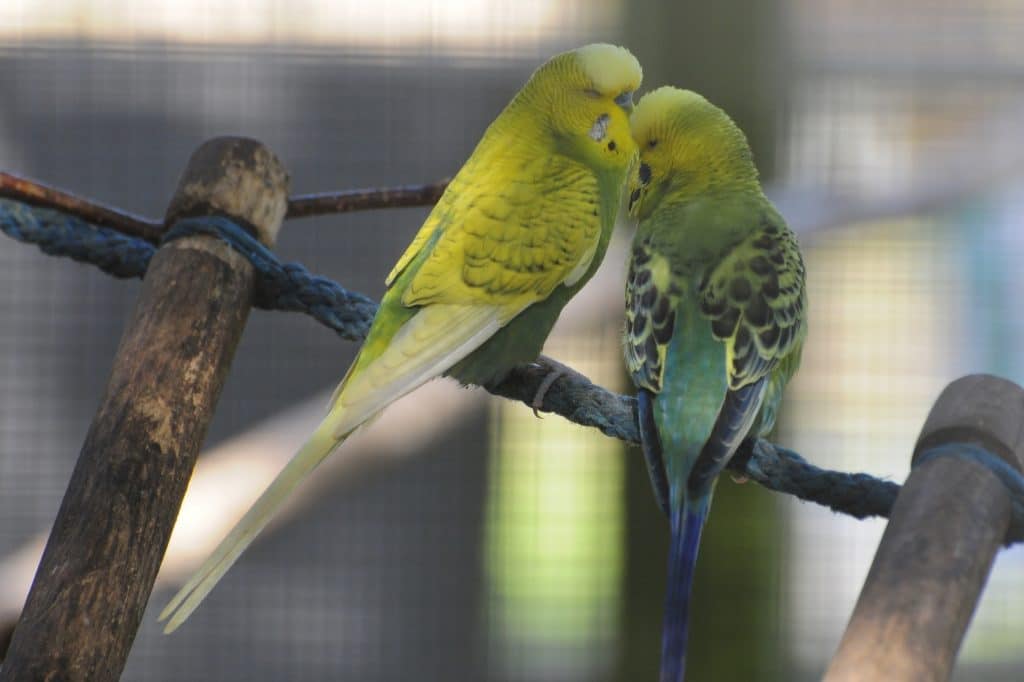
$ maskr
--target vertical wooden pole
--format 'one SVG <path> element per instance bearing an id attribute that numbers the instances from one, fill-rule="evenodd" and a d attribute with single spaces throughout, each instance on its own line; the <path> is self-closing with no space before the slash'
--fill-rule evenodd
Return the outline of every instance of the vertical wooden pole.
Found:
<path id="1" fill-rule="evenodd" d="M 948 679 L 964 634 L 1010 522 L 1012 505 L 1006 488 L 989 468 L 963 457 L 935 457 L 916 465 L 901 491 L 847 629 L 824 679 L 830 682 L 858 681 L 917 682 Z M 1024 389 L 1008 381 L 989 375 L 971 375 L 951 383 L 939 397 L 922 430 L 914 457 L 938 445 L 979 445 L 1020 472 L 1024 466 Z"/>
<path id="2" fill-rule="evenodd" d="M 250 309 L 254 277 L 250 263 L 217 238 L 193 235 L 162 246 L 150 264 L 133 315 L 121 340 L 106 391 L 85 440 L 0 674 L 0 680 L 115 680 L 120 676 L 147 602 L 201 444 Z M 225 215 L 253 229 L 263 242 L 271 246 L 285 212 L 288 176 L 277 158 L 259 142 L 240 138 L 217 138 L 202 145 L 193 155 L 168 209 L 167 224 L 184 217 L 212 214 Z"/>

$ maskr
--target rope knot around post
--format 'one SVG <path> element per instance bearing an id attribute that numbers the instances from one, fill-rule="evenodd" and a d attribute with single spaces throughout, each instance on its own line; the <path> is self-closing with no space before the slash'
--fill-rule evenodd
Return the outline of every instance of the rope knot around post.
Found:
<path id="1" fill-rule="evenodd" d="M 299 263 L 283 263 L 248 230 L 229 218 L 218 216 L 207 216 L 200 219 L 188 218 L 177 221 L 162 239 L 164 243 L 195 234 L 203 234 L 220 239 L 247 259 L 253 266 L 257 274 L 254 301 L 255 306 L 263 309 L 305 313 L 333 330 L 342 338 L 352 341 L 360 341 L 365 338 L 377 309 L 377 303 L 363 294 L 349 291 L 327 278 L 314 275 Z"/>
<path id="2" fill-rule="evenodd" d="M 0 680 L 116 680 L 120 675 L 143 614 L 191 473 L 252 303 L 255 277 L 252 263 L 221 240 L 195 233 L 172 241 L 156 250 L 146 242 L 127 242 L 97 228 L 82 241 L 103 245 L 105 257 L 69 246 L 73 239 L 52 246 L 133 277 L 146 273 L 136 306 L 121 340 L 104 396 L 85 440 L 0 673 Z M 217 138 L 202 145 L 191 158 L 168 211 L 169 222 L 217 222 L 212 216 L 228 214 L 236 222 L 250 224 L 266 243 L 272 243 L 283 216 L 287 193 L 287 174 L 276 157 L 259 142 L 240 138 Z M 80 226 L 51 214 L 45 218 L 74 232 Z M 9 235 L 11 220 L 1 221 Z"/>

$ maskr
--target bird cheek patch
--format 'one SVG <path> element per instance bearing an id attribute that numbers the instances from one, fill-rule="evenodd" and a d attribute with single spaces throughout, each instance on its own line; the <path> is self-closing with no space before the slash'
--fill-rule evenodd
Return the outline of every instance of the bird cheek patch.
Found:
<path id="1" fill-rule="evenodd" d="M 598 142 L 602 141 L 606 137 L 609 125 L 610 117 L 608 114 L 601 114 L 595 121 L 588 134 L 590 138 Z"/>

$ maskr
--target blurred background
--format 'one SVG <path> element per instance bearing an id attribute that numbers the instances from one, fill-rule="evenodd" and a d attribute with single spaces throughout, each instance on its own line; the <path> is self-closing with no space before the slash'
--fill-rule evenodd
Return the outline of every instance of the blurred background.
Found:
<path id="1" fill-rule="evenodd" d="M 555 52 L 599 39 L 629 46 L 645 67 L 645 91 L 667 82 L 698 90 L 728 110 L 748 133 L 770 195 L 800 235 L 807 263 L 811 330 L 801 371 L 788 393 L 776 439 L 823 466 L 904 480 L 915 438 L 939 389 L 962 373 L 985 370 L 1024 382 L 1019 303 L 1024 287 L 1024 5 L 1018 0 L 722 0 L 716 3 L 603 0 L 302 0 L 153 0 L 16 0 L 0 4 L 0 166 L 139 213 L 160 216 L 191 151 L 211 135 L 238 134 L 260 138 L 290 168 L 294 192 L 434 181 L 455 172 L 486 126 L 538 64 Z M 652 680 L 656 678 L 667 527 L 654 506 L 639 452 L 553 416 L 538 421 L 526 407 L 440 383 L 397 407 L 388 427 L 369 431 L 350 464 L 323 469 L 285 520 L 255 544 L 181 631 L 164 638 L 154 620 L 185 569 L 167 566 L 125 670 L 125 680 Z M 725 478 L 719 488 L 698 571 L 690 667 L 693 680 L 811 680 L 819 677 L 839 640 L 884 525 L 853 520 Z M 0 240 L 0 575 L 31 576 L 40 536 L 52 522 L 139 287 L 5 239 Z M 286 457 L 293 442 L 275 443 L 275 434 L 300 434 L 356 351 L 305 317 L 256 311 L 248 324 L 208 439 L 209 459 L 241 452 L 240 468 L 215 479 L 220 496 L 256 496 L 246 476 L 266 448 Z M 426 215 L 426 209 L 402 209 L 287 223 L 276 250 L 351 288 L 379 298 L 385 274 Z M 1024 677 L 1024 553 L 1002 551 L 957 663 L 957 680 L 1003 680 Z M 618 345 L 624 256 L 619 249 L 560 324 L 546 351 L 615 390 L 627 390 Z M 223 522 L 216 507 L 196 503 L 187 524 L 198 535 Z M 5 578 L 3 602 L 16 613 L 22 594 Z M 189 535 L 171 553 L 188 554 Z"/>

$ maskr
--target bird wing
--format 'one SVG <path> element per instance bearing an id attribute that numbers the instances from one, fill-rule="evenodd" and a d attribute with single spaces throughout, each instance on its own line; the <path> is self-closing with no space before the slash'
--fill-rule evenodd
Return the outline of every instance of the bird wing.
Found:
<path id="1" fill-rule="evenodd" d="M 336 438 L 342 438 L 394 401 L 441 374 L 468 355 L 499 330 L 502 324 L 498 309 L 493 306 L 438 304 L 419 309 L 388 341 L 382 352 L 358 371 L 348 374 L 335 394 L 328 420 L 333 420 L 333 430 Z"/>
<path id="2" fill-rule="evenodd" d="M 692 491 L 707 489 L 744 438 L 753 431 L 757 436 L 770 428 L 782 388 L 795 368 L 806 331 L 805 316 L 804 265 L 794 236 L 780 219 L 765 218 L 757 229 L 732 248 L 701 282 L 699 302 L 701 311 L 711 322 L 712 336 L 726 344 L 726 362 L 729 387 L 713 428 L 690 472 L 687 484 Z M 767 396 L 770 403 L 767 417 L 761 414 Z M 754 428 L 760 417 L 761 424 Z"/>
<path id="3" fill-rule="evenodd" d="M 656 393 L 661 391 L 666 352 L 675 326 L 675 314 L 680 292 L 672 279 L 669 261 L 646 243 L 638 242 L 634 246 L 627 276 L 626 295 L 626 315 L 624 335 L 624 344 L 627 367 L 637 387 Z"/>
<path id="4" fill-rule="evenodd" d="M 737 243 L 707 272 L 698 288 L 699 310 L 710 321 L 713 337 L 726 344 L 729 388 L 736 390 L 765 378 L 787 357 L 799 351 L 806 333 L 804 267 L 795 236 L 779 219 L 765 218 L 760 226 Z M 665 355 L 675 327 L 675 312 L 681 292 L 673 281 L 668 259 L 658 253 L 648 241 L 634 244 L 627 280 L 626 303 L 625 353 L 628 368 L 636 385 L 656 393 L 660 391 Z"/>
<path id="5" fill-rule="evenodd" d="M 804 311 L 806 303 L 803 263 L 794 234 L 778 219 L 765 218 L 757 229 L 732 248 L 706 276 L 700 287 L 700 310 L 710 320 L 713 336 L 726 344 L 730 390 L 737 390 L 769 376 L 781 361 L 799 348 L 806 333 Z"/>
<path id="6" fill-rule="evenodd" d="M 713 479 L 754 423 L 764 403 L 768 413 L 762 416 L 758 432 L 770 430 L 781 389 L 795 369 L 806 330 L 805 316 L 804 266 L 794 236 L 779 219 L 765 218 L 759 227 L 739 241 L 707 272 L 697 289 L 699 311 L 710 323 L 711 336 L 725 344 L 728 387 L 716 423 L 690 473 L 689 485 L 696 490 Z M 673 334 L 681 292 L 672 277 L 668 259 L 658 253 L 648 241 L 635 244 L 627 280 L 625 346 L 627 366 L 637 387 L 655 394 L 661 391 L 665 360 Z M 645 440 L 645 450 L 659 502 L 665 498 L 667 486 L 658 479 L 665 477 L 659 443 L 653 432 Z"/>
<path id="7" fill-rule="evenodd" d="M 664 461 L 662 444 L 656 423 L 654 403 L 655 395 L 661 391 L 665 359 L 669 342 L 673 334 L 679 291 L 672 279 L 668 260 L 640 239 L 634 243 L 628 270 L 626 288 L 626 314 L 623 344 L 627 367 L 637 388 L 638 412 L 642 448 L 656 501 L 663 512 L 669 515 L 669 485 Z"/>
<path id="8" fill-rule="evenodd" d="M 589 270 L 599 244 L 602 222 L 599 183 L 591 170 L 563 155 L 534 155 L 517 160 L 490 164 L 477 161 L 468 172 L 461 172 L 387 280 L 393 285 L 423 251 L 430 249 L 402 291 L 402 304 L 409 306 L 423 306 L 435 304 L 480 305 L 498 308 L 502 325 L 531 304 L 546 299 L 558 285 L 574 285 Z"/>

